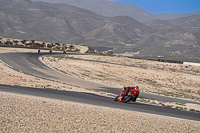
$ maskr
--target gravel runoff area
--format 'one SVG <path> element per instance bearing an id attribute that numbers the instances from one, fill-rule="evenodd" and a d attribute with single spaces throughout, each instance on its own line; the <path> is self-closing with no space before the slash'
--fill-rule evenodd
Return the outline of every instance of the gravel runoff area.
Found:
<path id="1" fill-rule="evenodd" d="M 37 97 L 15 94 L 0 92 L 0 104 L 1 102 L 0 111 L 0 132 L 52 132 L 95 132 L 93 133 L 100 132 L 120 133 L 131 132 L 183 132 L 189 132 L 198 133 L 200 130 L 200 123 L 198 122 L 191 121 L 154 115 L 116 109 L 76 103 Z"/>
<path id="2" fill-rule="evenodd" d="M 57 100 L 37 97 L 1 92 L 0 93 L 0 132 L 41 132 L 114 132 L 173 132 L 194 132 L 198 133 L 200 130 L 200 123 L 192 121 L 173 118 L 136 112 L 122 110 L 83 104 Z M 53 88 L 65 90 L 77 91 L 89 91 L 82 88 L 76 87 L 43 79 L 38 78 L 15 71 L 9 68 L 2 63 L 0 63 L 0 84 L 14 85 L 21 86 L 44 88 Z M 25 52 L 25 49 L 12 49 L 8 48 L 6 51 L 9 52 Z M 6 52 L 4 47 L 3 51 L 0 46 L 0 53 L 2 51 Z M 36 52 L 38 51 L 30 50 L 30 52 Z"/>

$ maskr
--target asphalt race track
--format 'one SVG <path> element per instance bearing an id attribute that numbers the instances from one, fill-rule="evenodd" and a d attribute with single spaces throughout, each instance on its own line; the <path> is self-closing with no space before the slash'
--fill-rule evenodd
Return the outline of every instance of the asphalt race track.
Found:
<path id="1" fill-rule="evenodd" d="M 85 93 L 74 92 L 54 90 L 23 87 L 12 86 L 0 85 L 0 91 L 16 93 L 49 98 L 69 101 L 82 103 L 95 105 L 108 107 L 128 110 L 141 112 L 167 116 L 181 118 L 191 120 L 200 121 L 200 113 L 196 112 L 191 112 L 180 110 L 151 105 L 140 103 L 126 103 L 114 102 L 113 98 L 109 98 L 98 96 L 93 94 Z M 76 78 L 67 75 L 54 70 L 48 67 L 38 60 L 39 56 L 47 55 L 50 53 L 39 53 L 41 54 L 35 53 L 4 53 L 0 55 L 0 59 L 5 63 L 11 67 L 18 70 L 35 76 L 52 79 L 58 81 L 73 85 L 79 86 L 84 88 L 91 89 L 95 90 L 96 89 L 106 92 L 117 94 L 119 94 L 122 88 L 118 88 L 110 86 L 103 84 L 95 83 Z M 200 104 L 200 103 L 191 101 L 173 98 L 156 95 L 149 94 L 141 92 L 139 96 L 141 98 L 153 99 L 165 101 L 176 102 L 189 103 Z"/>

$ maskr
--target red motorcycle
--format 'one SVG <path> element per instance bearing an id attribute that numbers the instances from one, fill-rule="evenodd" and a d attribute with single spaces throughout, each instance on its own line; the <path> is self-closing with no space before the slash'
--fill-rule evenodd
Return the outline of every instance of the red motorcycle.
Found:
<path id="1" fill-rule="evenodd" d="M 125 88 L 121 91 L 120 95 L 115 98 L 114 101 L 119 101 L 125 103 L 130 102 L 132 100 L 134 103 L 139 95 L 139 87 L 138 86 L 134 87 L 127 86 L 129 87 L 123 87 Z"/>

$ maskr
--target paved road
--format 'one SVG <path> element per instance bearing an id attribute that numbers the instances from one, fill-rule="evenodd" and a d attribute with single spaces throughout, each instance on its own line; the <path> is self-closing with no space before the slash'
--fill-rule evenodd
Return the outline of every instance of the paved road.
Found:
<path id="1" fill-rule="evenodd" d="M 33 88 L 22 87 L 10 86 L 0 85 L 0 91 L 5 91 L 23 94 L 30 95 L 45 97 L 58 99 L 77 102 L 82 102 L 84 103 L 97 105 L 115 108 L 118 108 L 130 110 L 142 112 L 156 114 L 169 116 L 193 120 L 200 121 L 200 113 L 183 111 L 150 105 L 139 103 L 135 103 L 123 104 L 118 102 L 114 102 L 113 99 L 109 98 L 102 97 L 90 94 L 74 92 L 61 91 L 55 90 L 49 90 Z M 110 93 L 119 94 L 121 90 L 121 88 L 112 87 L 104 84 L 100 84 L 87 81 L 72 77 L 65 74 L 60 73 L 50 68 L 49 68 L 39 61 L 38 62 L 38 57 L 49 53 L 43 53 L 39 54 L 35 53 L 7 53 L 5 54 L 0 54 L 0 59 L 7 64 L 15 69 L 22 71 L 26 73 L 45 78 L 49 78 L 69 84 L 79 86 L 90 89 L 96 89 Z M 187 103 L 200 103 L 186 100 L 177 99 L 144 93 L 141 93 L 140 96 L 141 97 L 166 101 L 180 102 Z"/>
<path id="2" fill-rule="evenodd" d="M 128 110 L 140 112 L 167 116 L 191 120 L 200 121 L 200 113 L 195 112 L 191 112 L 180 110 L 179 110 L 157 106 L 140 103 L 126 103 L 116 102 L 111 98 L 104 97 L 95 95 L 94 94 L 84 93 L 65 91 L 54 90 L 48 89 L 31 88 L 25 87 L 10 86 L 4 85 L 0 85 L 0 91 L 16 93 L 34 96 L 44 97 L 47 98 L 63 100 L 88 104 L 101 106 L 113 108 Z"/>

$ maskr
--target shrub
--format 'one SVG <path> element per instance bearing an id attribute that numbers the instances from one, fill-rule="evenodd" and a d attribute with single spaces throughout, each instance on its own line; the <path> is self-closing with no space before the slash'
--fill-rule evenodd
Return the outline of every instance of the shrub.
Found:
<path id="1" fill-rule="evenodd" d="M 110 50 L 105 54 L 109 56 L 113 55 L 113 51 L 111 50 Z"/>

